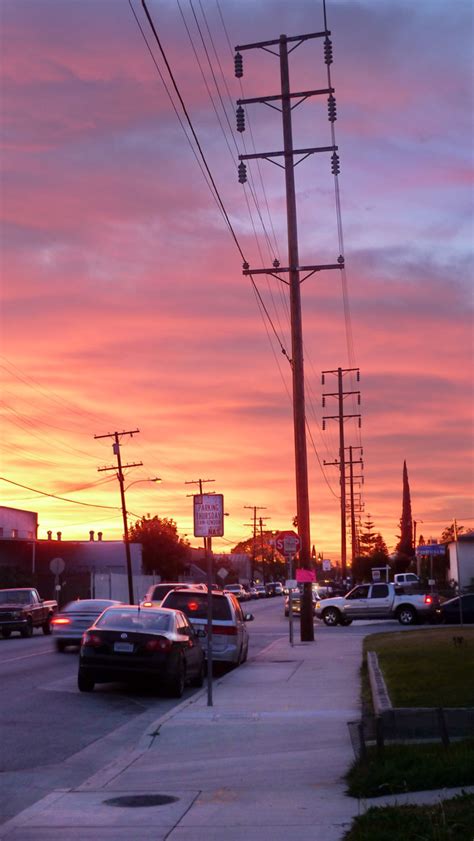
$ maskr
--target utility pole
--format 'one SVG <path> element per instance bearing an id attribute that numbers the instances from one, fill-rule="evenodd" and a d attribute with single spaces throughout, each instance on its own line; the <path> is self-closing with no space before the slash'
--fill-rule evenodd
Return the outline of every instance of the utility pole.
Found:
<path id="1" fill-rule="evenodd" d="M 337 368 L 339 369 L 322 372 L 322 384 L 325 385 L 325 374 L 332 374 L 337 375 L 338 387 L 338 392 L 324 394 L 322 404 L 324 408 L 326 404 L 326 397 L 335 397 L 338 401 L 338 414 L 334 416 L 327 416 L 323 417 L 323 431 L 325 428 L 325 421 L 331 419 L 339 420 L 339 457 L 340 477 L 341 539 L 341 575 L 344 580 L 347 574 L 347 553 L 346 530 L 346 486 L 344 426 L 344 420 L 349 418 L 358 417 L 359 428 L 361 424 L 361 418 L 360 414 L 344 414 L 344 398 L 351 395 L 357 395 L 358 404 L 360 405 L 360 391 L 343 391 L 343 378 L 345 374 L 356 371 L 357 381 L 360 381 L 360 373 L 358 368 L 353 368 L 347 369 Z"/>
<path id="2" fill-rule="evenodd" d="M 130 549 L 124 486 L 124 477 L 123 470 L 134 467 L 142 466 L 142 462 L 133 463 L 122 465 L 120 449 L 120 438 L 125 435 L 133 435 L 139 433 L 139 429 L 129 431 L 117 432 L 104 435 L 95 435 L 94 439 L 110 438 L 114 438 L 113 448 L 113 452 L 117 459 L 117 467 L 113 466 L 98 468 L 98 472 L 108 471 L 118 469 L 117 476 L 119 482 L 124 531 L 124 541 L 126 557 L 129 599 L 130 604 L 134 604 L 133 580 Z"/>
<path id="3" fill-rule="evenodd" d="M 246 526 L 253 528 L 252 560 L 251 571 L 251 580 L 254 584 L 256 557 L 257 526 L 257 510 L 266 510 L 266 506 L 244 506 L 245 509 L 249 509 L 253 511 L 253 520 L 251 524 L 243 524 Z M 263 574 L 263 567 L 262 572 Z"/>
<path id="4" fill-rule="evenodd" d="M 352 564 L 353 564 L 356 556 L 357 546 L 357 536 L 355 512 L 354 484 L 356 479 L 361 480 L 363 485 L 363 476 L 354 477 L 353 468 L 354 464 L 360 464 L 363 470 L 363 461 L 362 459 L 363 451 L 362 447 L 357 447 L 349 446 L 349 458 L 348 462 L 349 468 L 350 498 L 350 511 L 351 533 Z M 360 456 L 358 460 L 354 461 L 353 456 L 353 451 L 356 449 L 360 450 Z"/>
<path id="5" fill-rule="evenodd" d="M 330 31 L 326 31 L 291 37 L 282 34 L 279 39 L 237 46 L 235 58 L 235 75 L 240 78 L 243 74 L 242 50 L 260 49 L 279 57 L 281 94 L 237 101 L 237 131 L 245 130 L 245 114 L 242 106 L 259 102 L 282 112 L 283 150 L 258 154 L 239 155 L 239 182 L 246 183 L 246 166 L 243 160 L 263 158 L 276 164 L 279 157 L 284 159 L 287 213 L 288 267 L 281 268 L 279 262 L 275 260 L 272 268 L 251 270 L 248 264 L 244 262 L 243 275 L 270 274 L 290 286 L 293 404 L 296 493 L 298 532 L 300 540 L 300 567 L 311 570 L 311 553 L 306 433 L 302 321 L 301 308 L 301 283 L 316 272 L 327 269 L 343 269 L 344 259 L 341 254 L 335 264 L 302 266 L 299 262 L 294 166 L 313 153 L 332 152 L 332 172 L 339 171 L 338 158 L 335 145 L 302 149 L 295 149 L 293 143 L 292 120 L 292 109 L 310 97 L 328 94 L 328 118 L 331 123 L 336 119 L 335 101 L 332 87 L 300 92 L 291 92 L 288 54 L 310 39 L 325 39 L 325 60 L 328 65 L 332 62 L 332 47 L 329 39 Z M 314 630 L 311 582 L 304 584 L 301 614 L 301 641 L 314 641 Z M 280 274 L 289 274 L 289 281 L 283 279 Z M 300 278 L 300 271 L 306 272 L 305 277 Z M 302 156 L 295 163 L 294 156 Z"/>

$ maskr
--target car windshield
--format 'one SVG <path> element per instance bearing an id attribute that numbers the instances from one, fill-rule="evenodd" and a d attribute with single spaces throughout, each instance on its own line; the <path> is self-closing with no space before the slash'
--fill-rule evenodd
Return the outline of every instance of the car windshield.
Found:
<path id="1" fill-rule="evenodd" d="M 10 603 L 25 604 L 29 602 L 29 593 L 21 590 L 8 590 L 0 592 L 0 604 L 8 604 Z"/>
<path id="2" fill-rule="evenodd" d="M 63 608 L 62 612 L 85 612 L 98 614 L 107 608 L 114 604 L 114 602 L 110 600 L 90 600 L 84 599 L 71 602 Z"/>
<path id="3" fill-rule="evenodd" d="M 149 609 L 139 610 L 131 610 L 109 609 L 96 621 L 96 627 L 101 628 L 107 628 L 120 630 L 124 629 L 133 631 L 144 632 L 167 631 L 171 630 L 171 616 L 163 612 L 153 611 Z"/>
<path id="4" fill-rule="evenodd" d="M 201 619 L 207 619 L 207 593 L 195 592 L 187 592 L 175 590 L 166 597 L 166 607 L 180 610 L 190 619 L 196 618 Z M 214 594 L 212 596 L 212 607 L 213 619 L 220 620 L 229 620 L 232 618 L 231 611 L 227 597 Z"/>

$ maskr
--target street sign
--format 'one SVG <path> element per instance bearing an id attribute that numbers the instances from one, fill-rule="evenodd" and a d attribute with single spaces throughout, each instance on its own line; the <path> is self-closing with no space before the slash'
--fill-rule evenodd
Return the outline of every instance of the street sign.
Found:
<path id="1" fill-rule="evenodd" d="M 50 570 L 54 575 L 58 575 L 62 574 L 65 568 L 65 561 L 60 557 L 56 557 L 51 560 L 49 566 Z"/>
<path id="2" fill-rule="evenodd" d="M 229 573 L 227 569 L 223 567 L 221 567 L 217 572 L 218 577 L 219 577 L 224 580 L 228 575 Z"/>
<path id="3" fill-rule="evenodd" d="M 223 521 L 223 494 L 203 494 L 193 496 L 194 526 L 194 537 L 204 537 L 223 536 L 224 532 Z"/>
<path id="4" fill-rule="evenodd" d="M 441 555 L 445 555 L 446 550 L 446 546 L 443 544 L 425 544 L 416 546 L 416 557 L 424 556 Z"/>
<path id="5" fill-rule="evenodd" d="M 323 559 L 322 563 L 322 567 L 323 571 L 330 571 L 331 569 L 331 560 L 329 559 Z"/>
<path id="6" fill-rule="evenodd" d="M 299 583 L 315 582 L 315 572 L 304 568 L 298 568 L 296 571 L 296 581 Z"/>
<path id="7" fill-rule="evenodd" d="M 294 556 L 300 549 L 301 544 L 299 536 L 294 531 L 284 531 L 278 533 L 275 540 L 275 548 L 281 553 L 286 556 Z"/>

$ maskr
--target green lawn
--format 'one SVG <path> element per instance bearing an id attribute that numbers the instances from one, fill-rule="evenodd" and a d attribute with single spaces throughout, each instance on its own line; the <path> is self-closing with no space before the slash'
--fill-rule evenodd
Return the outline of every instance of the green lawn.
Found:
<path id="1" fill-rule="evenodd" d="M 375 747 L 368 748 L 366 759 L 355 761 L 346 776 L 349 794 L 354 797 L 365 798 L 421 790 L 429 790 L 447 787 L 457 787 L 474 785 L 474 739 L 453 742 L 445 749 L 441 743 L 401 744 L 388 745 L 379 753 Z"/>
<path id="2" fill-rule="evenodd" d="M 448 800 L 434 806 L 408 806 L 373 808 L 355 819 L 350 830 L 344 836 L 344 841 L 474 841 L 474 795 L 465 795 Z"/>
<path id="3" fill-rule="evenodd" d="M 474 628 L 462 628 L 451 626 L 369 635 L 364 642 L 364 651 L 376 651 L 393 706 L 408 707 L 474 707 Z M 455 640 L 462 637 L 462 644 L 456 644 Z"/>

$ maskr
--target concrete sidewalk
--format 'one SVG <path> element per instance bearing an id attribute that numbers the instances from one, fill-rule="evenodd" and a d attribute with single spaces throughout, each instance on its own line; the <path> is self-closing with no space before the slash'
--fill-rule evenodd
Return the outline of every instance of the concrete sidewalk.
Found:
<path id="1" fill-rule="evenodd" d="M 418 793 L 362 803 L 346 796 L 342 777 L 354 758 L 346 722 L 358 718 L 362 636 L 336 633 L 309 643 L 297 643 L 291 648 L 287 639 L 279 639 L 253 659 L 214 683 L 213 707 L 207 706 L 207 690 L 201 691 L 158 720 L 142 738 L 136 750 L 109 765 L 77 789 L 54 792 L 0 828 L 0 839 L 7 841 L 55 841 L 110 841 L 164 841 L 286 841 L 301 834 L 307 841 L 340 841 L 355 815 L 369 807 L 390 802 L 432 802 L 443 797 L 443 792 Z"/>

